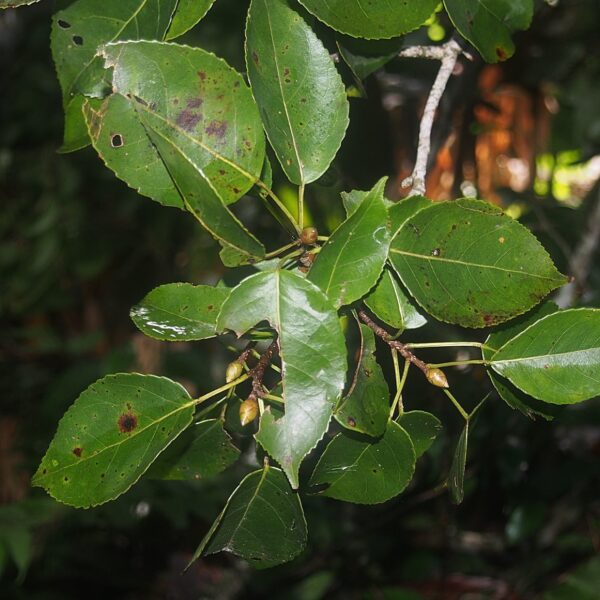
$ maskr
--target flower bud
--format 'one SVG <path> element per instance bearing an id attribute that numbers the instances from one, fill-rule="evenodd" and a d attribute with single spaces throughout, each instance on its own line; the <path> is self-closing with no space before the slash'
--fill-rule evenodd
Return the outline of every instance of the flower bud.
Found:
<path id="1" fill-rule="evenodd" d="M 314 227 L 305 227 L 302 231 L 300 236 L 301 242 L 305 245 L 313 245 L 317 243 L 318 237 L 318 230 Z"/>
<path id="2" fill-rule="evenodd" d="M 258 414 L 259 409 L 257 400 L 253 398 L 249 398 L 241 403 L 239 410 L 240 422 L 243 427 L 247 425 L 255 420 Z"/>
<path id="3" fill-rule="evenodd" d="M 432 385 L 443 388 L 449 388 L 449 385 L 446 376 L 442 370 L 438 368 L 428 368 L 426 372 L 426 378 Z"/>
<path id="4" fill-rule="evenodd" d="M 241 363 L 237 361 L 233 361 L 227 366 L 226 373 L 225 377 L 226 383 L 230 383 L 239 377 L 240 377 L 243 371 L 243 368 Z"/>

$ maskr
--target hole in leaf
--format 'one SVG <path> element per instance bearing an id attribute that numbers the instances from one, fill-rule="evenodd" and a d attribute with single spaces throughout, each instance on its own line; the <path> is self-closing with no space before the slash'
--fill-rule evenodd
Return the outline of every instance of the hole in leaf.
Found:
<path id="1" fill-rule="evenodd" d="M 69 29 L 71 26 L 71 24 L 65 20 L 59 19 L 57 22 L 58 25 L 63 29 Z"/>
<path id="2" fill-rule="evenodd" d="M 74 44 L 80 46 L 84 45 L 83 44 L 83 39 L 82 37 L 78 35 L 74 35 L 72 38 Z"/>
<path id="3" fill-rule="evenodd" d="M 111 137 L 111 146 L 114 148 L 118 148 L 123 146 L 124 142 L 123 137 L 119 134 L 113 134 Z"/>

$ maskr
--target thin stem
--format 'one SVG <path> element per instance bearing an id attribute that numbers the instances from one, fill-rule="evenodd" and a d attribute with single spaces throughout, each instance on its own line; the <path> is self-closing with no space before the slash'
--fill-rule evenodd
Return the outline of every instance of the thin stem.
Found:
<path id="1" fill-rule="evenodd" d="M 298 225 L 300 230 L 302 230 L 304 226 L 304 202 L 305 184 L 303 183 L 299 186 L 298 195 Z"/>
<path id="2" fill-rule="evenodd" d="M 299 240 L 294 240 L 294 241 L 266 254 L 265 255 L 265 259 L 273 258 L 281 254 L 290 249 L 299 246 Z"/>
<path id="3" fill-rule="evenodd" d="M 442 342 L 420 343 L 407 343 L 406 347 L 410 349 L 415 348 L 433 348 L 456 347 L 473 347 L 494 350 L 482 343 L 478 342 L 458 341 L 460 342 Z"/>
<path id="4" fill-rule="evenodd" d="M 283 203 L 270 187 L 266 185 L 263 181 L 258 179 L 255 183 L 259 187 L 265 191 L 267 195 L 271 198 L 293 226 L 299 236 L 302 230 L 299 226 L 296 220 Z"/>
<path id="5" fill-rule="evenodd" d="M 222 404 L 226 401 L 232 397 L 228 393 L 214 403 L 200 411 L 194 415 L 195 420 L 197 421 L 207 414 L 213 411 L 217 407 Z"/>
<path id="6" fill-rule="evenodd" d="M 438 368 L 458 366 L 469 365 L 486 365 L 490 363 L 486 360 L 474 359 L 475 360 L 453 361 L 443 363 L 429 364 L 428 366 L 431 368 Z"/>
<path id="7" fill-rule="evenodd" d="M 470 415 L 467 413 L 456 399 L 449 390 L 445 389 L 443 389 L 444 392 L 447 396 L 452 402 L 465 421 L 469 422 Z"/>
<path id="8" fill-rule="evenodd" d="M 398 413 L 401 417 L 404 413 L 404 409 L 402 397 L 402 393 L 407 377 L 409 369 L 411 363 L 410 360 L 405 360 L 403 372 L 401 378 L 399 375 L 397 351 L 392 348 L 392 355 L 396 377 L 396 393 L 390 410 L 389 417 L 390 421 L 392 419 L 397 405 L 398 407 Z"/>
<path id="9" fill-rule="evenodd" d="M 329 240 L 329 236 L 318 236 L 317 239 L 319 241 L 323 241 L 325 242 Z"/>
<path id="10" fill-rule="evenodd" d="M 249 374 L 245 374 L 230 382 L 224 385 L 211 391 L 204 395 L 190 401 L 186 406 L 195 406 L 203 403 L 213 397 L 236 386 L 245 381 L 249 378 Z"/>
<path id="11" fill-rule="evenodd" d="M 266 400 L 270 400 L 276 402 L 280 404 L 285 404 L 285 400 L 281 397 L 274 395 L 266 393 L 262 394 L 262 398 Z"/>

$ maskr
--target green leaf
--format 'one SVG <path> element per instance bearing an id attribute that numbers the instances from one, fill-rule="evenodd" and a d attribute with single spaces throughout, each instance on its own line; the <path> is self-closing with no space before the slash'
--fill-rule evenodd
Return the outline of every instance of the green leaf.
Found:
<path id="1" fill-rule="evenodd" d="M 196 423 L 190 427 L 171 444 L 158 458 L 149 469 L 147 476 L 167 480 L 194 480 L 210 478 L 220 473 L 238 459 L 240 452 L 232 443 L 230 437 L 223 428 L 222 420 L 211 419 Z"/>
<path id="2" fill-rule="evenodd" d="M 453 503 L 458 504 L 462 503 L 464 496 L 464 479 L 468 446 L 469 422 L 466 420 L 464 428 L 459 438 L 455 451 L 448 477 L 447 484 L 451 499 Z"/>
<path id="3" fill-rule="evenodd" d="M 328 296 L 336 308 L 350 304 L 365 295 L 376 283 L 383 269 L 389 250 L 390 238 L 387 210 L 383 195 L 385 179 L 381 179 L 358 207 L 334 232 L 318 254 L 317 258 L 308 275 L 308 279 L 320 287 Z"/>
<path id="4" fill-rule="evenodd" d="M 178 188 L 183 186 L 173 181 L 170 171 L 197 171 L 205 181 L 202 191 L 219 197 L 227 204 L 234 202 L 250 189 L 259 178 L 265 155 L 265 143 L 259 114 L 251 94 L 242 77 L 222 60 L 201 49 L 158 42 L 142 42 L 112 43 L 101 50 L 107 65 L 113 69 L 112 88 L 114 93 L 98 106 L 88 103 L 85 113 L 93 144 L 108 167 L 131 187 L 163 204 L 184 207 Z M 163 158 L 152 143 L 163 138 L 162 147 L 171 147 L 167 157 L 176 162 L 178 169 L 163 163 Z"/>
<path id="5" fill-rule="evenodd" d="M 33 485 L 42 487 L 58 501 L 77 507 L 90 507 L 112 500 L 125 492 L 139 479 L 160 452 L 191 423 L 193 412 L 193 401 L 182 386 L 168 379 L 149 375 L 129 374 L 117 374 L 102 378 L 86 389 L 64 415 L 59 424 L 58 429 L 32 481 Z"/>
<path id="6" fill-rule="evenodd" d="M 303 550 L 306 544 L 307 530 L 303 511 L 298 494 L 292 491 L 286 478 L 280 470 L 266 465 L 263 470 L 253 472 L 246 476 L 230 497 L 224 509 L 200 544 L 194 555 L 192 561 L 203 555 L 207 555 L 223 551 L 230 552 L 245 559 L 255 568 L 268 568 L 291 560 Z"/>
<path id="7" fill-rule="evenodd" d="M 433 203 L 428 199 L 423 196 L 416 195 L 401 200 L 391 205 L 388 210 L 391 225 L 392 237 L 395 237 L 400 229 L 408 219 L 414 216 L 423 209 L 433 206 Z"/>
<path id="8" fill-rule="evenodd" d="M 552 588 L 544 594 L 543 600 L 597 600 L 600 587 L 600 558 L 596 555 L 591 558 L 586 562 L 578 566 L 565 577 L 561 576 L 561 583 Z"/>
<path id="9" fill-rule="evenodd" d="M 111 41 L 145 39 L 163 39 L 170 25 L 173 13 L 179 0 L 78 0 L 65 9 L 55 14 L 52 19 L 51 48 L 63 96 L 63 104 L 65 111 L 65 138 L 62 151 L 69 152 L 87 146 L 89 141 L 81 109 L 83 102 L 82 96 L 101 98 L 110 93 L 110 74 L 104 67 L 102 59 L 97 55 L 98 47 Z"/>
<path id="10" fill-rule="evenodd" d="M 444 4 L 452 22 L 460 33 L 464 37 L 474 45 L 486 61 L 492 63 L 505 60 L 513 55 L 515 48 L 510 36 L 514 31 L 527 29 L 530 25 L 533 14 L 533 0 L 444 0 Z"/>
<path id="11" fill-rule="evenodd" d="M 389 269 L 385 268 L 378 283 L 372 292 L 365 298 L 364 302 L 379 319 L 399 330 L 416 329 L 427 323 L 426 319 L 418 312 L 400 284 Z"/>
<path id="12" fill-rule="evenodd" d="M 397 421 L 404 429 L 410 437 L 414 447 L 417 460 L 420 457 L 430 448 L 438 434 L 442 429 L 441 423 L 437 417 L 430 413 L 424 411 L 417 410 L 404 413 Z"/>
<path id="13" fill-rule="evenodd" d="M 418 212 L 404 222 L 392 243 L 390 251 L 390 261 L 409 292 L 426 311 L 440 320 L 474 328 L 495 325 L 525 312 L 566 281 L 565 277 L 558 272 L 547 253 L 531 232 L 497 208 L 483 201 L 468 199 L 435 203 Z"/>
<path id="14" fill-rule="evenodd" d="M 482 358 L 487 361 L 491 360 L 496 351 L 511 339 L 541 318 L 559 310 L 553 302 L 546 301 L 538 306 L 528 313 L 509 322 L 494 330 L 488 337 L 482 350 Z M 491 369 L 487 369 L 488 375 L 499 395 L 511 408 L 516 409 L 533 420 L 536 416 L 540 416 L 547 420 L 551 420 L 555 417 L 556 408 L 541 402 L 525 394 L 504 378 L 500 376 Z"/>
<path id="15" fill-rule="evenodd" d="M 522 391 L 540 400 L 555 404 L 573 404 L 600 395 L 600 310 L 583 308 L 559 311 L 542 318 L 505 343 L 491 358 L 492 369 L 508 379 Z"/>
<path id="16" fill-rule="evenodd" d="M 166 40 L 172 40 L 184 34 L 197 24 L 207 13 L 216 0 L 178 0 L 177 8 L 165 37 Z"/>
<path id="17" fill-rule="evenodd" d="M 316 445 L 326 431 L 335 406 L 343 390 L 346 370 L 346 352 L 343 334 L 335 311 L 326 297 L 315 285 L 293 272 L 287 271 L 267 271 L 250 276 L 234 288 L 222 308 L 217 321 L 217 330 L 229 329 L 241 335 L 262 321 L 267 320 L 278 333 L 283 376 L 283 396 L 285 400 L 285 416 L 277 421 L 269 408 L 262 415 L 256 439 L 270 455 L 280 463 L 294 488 L 298 487 L 298 471 L 301 461 Z"/>
<path id="18" fill-rule="evenodd" d="M 416 458 L 414 449 L 408 433 L 396 422 L 390 421 L 383 437 L 374 442 L 353 434 L 339 433 L 328 445 L 321 457 L 311 477 L 310 486 L 325 484 L 328 486 L 321 494 L 336 499 L 361 504 L 375 504 L 385 502 L 402 492 L 411 480 L 414 472 Z"/>
<path id="19" fill-rule="evenodd" d="M 349 429 L 375 437 L 379 437 L 385 432 L 388 420 L 390 407 L 389 402 L 389 390 L 382 370 L 375 358 L 376 347 L 374 334 L 368 326 L 359 323 L 361 340 L 358 359 L 354 376 L 349 391 L 335 411 L 335 418 L 343 426 Z"/>
<path id="20" fill-rule="evenodd" d="M 349 107 L 344 85 L 327 50 L 289 0 L 252 0 L 248 15 L 246 34 L 246 64 L 253 93 L 259 106 L 266 133 L 287 177 L 297 185 L 309 183 L 317 179 L 326 171 L 339 149 L 347 128 Z"/>
<path id="21" fill-rule="evenodd" d="M 403 2 L 391 2 L 387 0 L 332 0 L 299 0 L 307 9 L 319 19 L 332 28 L 336 30 L 354 37 L 373 39 L 379 39 L 397 37 L 417 28 L 427 20 L 435 10 L 438 0 L 411 0 Z"/>
<path id="22" fill-rule="evenodd" d="M 174 283 L 157 287 L 144 297 L 141 302 L 131 309 L 130 316 L 137 327 L 146 335 L 156 339 L 168 341 L 186 341 L 207 339 L 216 335 L 216 320 L 221 306 L 230 293 L 228 288 L 199 285 L 195 286 L 187 283 Z"/>

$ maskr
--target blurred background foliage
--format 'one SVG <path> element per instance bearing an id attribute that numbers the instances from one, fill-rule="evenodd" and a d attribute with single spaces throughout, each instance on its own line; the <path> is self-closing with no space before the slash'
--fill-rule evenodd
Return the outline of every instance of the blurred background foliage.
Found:
<path id="1" fill-rule="evenodd" d="M 426 408 L 441 417 L 445 431 L 418 466 L 415 480 L 402 496 L 381 506 L 360 507 L 317 498 L 305 498 L 310 537 L 308 550 L 292 564 L 260 573 L 227 554 L 199 561 L 183 574 L 182 569 L 240 477 L 255 461 L 248 434 L 240 442 L 246 449 L 240 464 L 214 480 L 189 483 L 144 481 L 113 503 L 88 511 L 66 508 L 28 485 L 30 477 L 66 408 L 89 383 L 109 372 L 134 370 L 169 375 L 199 394 L 220 384 L 229 353 L 218 341 L 166 345 L 142 337 L 128 319 L 128 309 L 156 285 L 173 281 L 214 282 L 224 276 L 216 244 L 185 214 L 141 198 L 112 176 L 89 148 L 73 155 L 58 155 L 62 132 L 61 100 L 49 49 L 50 14 L 66 3 L 47 0 L 35 6 L 0 13 L 0 571 L 0 598 L 27 600 L 253 598 L 292 599 L 355 598 L 379 600 L 474 599 L 599 600 L 600 591 L 600 404 L 595 400 L 559 411 L 554 422 L 528 420 L 492 395 L 479 414 L 470 444 L 465 503 L 455 508 L 439 485 L 446 476 L 461 422 L 434 389 L 412 381 L 404 398 L 407 408 Z M 539 2 L 532 29 L 517 36 L 517 54 L 505 64 L 489 66 L 476 59 L 463 65 L 447 89 L 434 130 L 434 151 L 428 184 L 429 195 L 437 199 L 475 195 L 503 205 L 537 234 L 562 270 L 578 277 L 558 299 L 560 303 L 599 306 L 600 160 L 600 4 L 595 0 Z M 403 195 L 399 182 L 411 171 L 420 112 L 437 65 L 417 60 L 393 60 L 358 85 L 346 64 L 339 63 L 353 99 L 349 133 L 334 167 L 307 192 L 311 221 L 325 234 L 343 218 L 339 191 L 370 187 L 381 175 L 391 175 L 387 194 L 394 199 Z M 243 72 L 242 36 L 247 0 L 219 0 L 206 18 L 183 41 L 212 50 Z M 402 46 L 446 39 L 452 28 L 440 12 L 427 25 L 403 40 L 353 49 L 374 69 L 387 61 L 380 58 Z M 472 407 L 491 388 L 481 368 L 447 372 L 456 394 Z M 273 246 L 287 240 L 249 197 L 238 204 L 240 215 Z M 484 337 L 434 322 L 405 338 L 421 341 Z M 276 191 L 293 206 L 296 192 L 275 172 Z M 337 41 L 316 24 L 333 53 Z M 233 285 L 242 275 L 233 271 L 226 280 Z"/>

